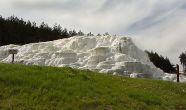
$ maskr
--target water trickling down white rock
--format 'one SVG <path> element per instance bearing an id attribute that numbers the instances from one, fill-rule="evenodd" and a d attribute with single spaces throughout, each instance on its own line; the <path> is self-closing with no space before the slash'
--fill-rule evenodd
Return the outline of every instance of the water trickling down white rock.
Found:
<path id="1" fill-rule="evenodd" d="M 127 75 L 131 77 L 143 77 L 160 79 L 169 80 L 174 80 L 175 75 L 171 75 L 163 73 L 163 71 L 155 67 L 150 61 L 146 53 L 141 50 L 135 46 L 131 39 L 126 37 L 120 36 L 111 36 L 79 36 L 73 37 L 66 39 L 62 39 L 53 41 L 37 43 L 33 43 L 21 46 L 13 45 L 9 45 L 0 47 L 0 62 L 11 62 L 11 55 L 8 54 L 8 49 L 18 49 L 19 53 L 15 57 L 15 62 L 30 65 L 30 64 L 37 65 L 56 66 L 60 67 L 67 66 L 75 68 L 84 69 L 88 69 L 98 71 L 104 73 L 108 73 L 116 75 Z M 180 80 L 186 80 L 184 77 Z"/>

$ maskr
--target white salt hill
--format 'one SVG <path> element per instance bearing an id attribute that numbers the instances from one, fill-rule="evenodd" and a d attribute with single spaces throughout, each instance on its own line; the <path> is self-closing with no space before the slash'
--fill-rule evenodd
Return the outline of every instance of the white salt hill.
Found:
<path id="1" fill-rule="evenodd" d="M 103 73 L 107 73 L 115 75 L 123 75 L 133 77 L 152 78 L 159 79 L 176 81 L 176 75 L 172 75 L 164 73 L 163 71 L 155 67 L 150 61 L 146 53 L 138 48 L 132 41 L 131 38 L 126 37 L 122 36 L 113 36 L 107 35 L 109 36 L 77 36 L 69 38 L 46 42 L 36 43 L 27 44 L 22 46 L 14 45 L 0 46 L 0 62 L 11 62 L 12 57 L 7 53 L 8 49 L 18 49 L 19 53 L 15 57 L 15 62 L 30 65 L 40 65 L 53 66 L 62 67 L 66 66 L 81 69 L 88 69 L 99 72 Z M 186 81 L 185 77 L 181 76 L 181 80 L 182 82 Z"/>

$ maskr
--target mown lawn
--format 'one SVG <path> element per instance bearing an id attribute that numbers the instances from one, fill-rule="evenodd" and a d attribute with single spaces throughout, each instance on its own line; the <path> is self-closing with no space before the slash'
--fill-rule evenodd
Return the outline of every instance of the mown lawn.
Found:
<path id="1" fill-rule="evenodd" d="M 69 68 L 46 67 L 38 66 L 12 65 L 10 64 L 0 64 L 0 110 L 186 110 L 186 84 L 179 84 L 171 82 L 155 80 L 141 79 L 134 79 L 125 77 L 102 74 L 94 72 L 87 70 L 80 70 Z"/>

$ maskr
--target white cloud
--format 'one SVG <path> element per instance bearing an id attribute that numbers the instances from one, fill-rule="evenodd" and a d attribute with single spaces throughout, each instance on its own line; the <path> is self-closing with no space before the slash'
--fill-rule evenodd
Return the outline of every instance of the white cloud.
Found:
<path id="1" fill-rule="evenodd" d="M 186 18 L 186 15 L 185 10 L 178 10 L 178 11 L 167 18 L 161 23 L 155 26 L 153 26 L 138 33 L 136 36 L 140 35 L 140 36 L 135 38 L 137 39 L 136 41 L 138 45 L 142 48 L 148 49 L 151 50 L 151 49 L 157 51 L 166 56 L 170 57 L 171 60 L 175 63 L 179 63 L 179 59 L 178 58 L 180 53 L 184 51 L 186 51 L 186 42 L 185 44 L 186 33 L 185 29 L 186 25 L 186 20 L 183 18 Z M 142 38 L 143 38 L 143 40 L 139 40 Z"/>

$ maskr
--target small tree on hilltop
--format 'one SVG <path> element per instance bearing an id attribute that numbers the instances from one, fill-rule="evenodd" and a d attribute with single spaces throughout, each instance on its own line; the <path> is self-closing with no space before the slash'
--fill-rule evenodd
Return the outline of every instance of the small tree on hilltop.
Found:
<path id="1" fill-rule="evenodd" d="M 103 35 L 105 36 L 109 36 L 109 33 L 107 32 Z"/>
<path id="2" fill-rule="evenodd" d="M 88 36 L 94 36 L 94 33 L 93 35 L 90 31 L 87 35 Z"/>
<path id="3" fill-rule="evenodd" d="M 80 30 L 77 34 L 77 35 L 82 36 L 85 34 Z"/>
<path id="4" fill-rule="evenodd" d="M 101 34 L 97 34 L 97 36 L 101 36 Z"/>

